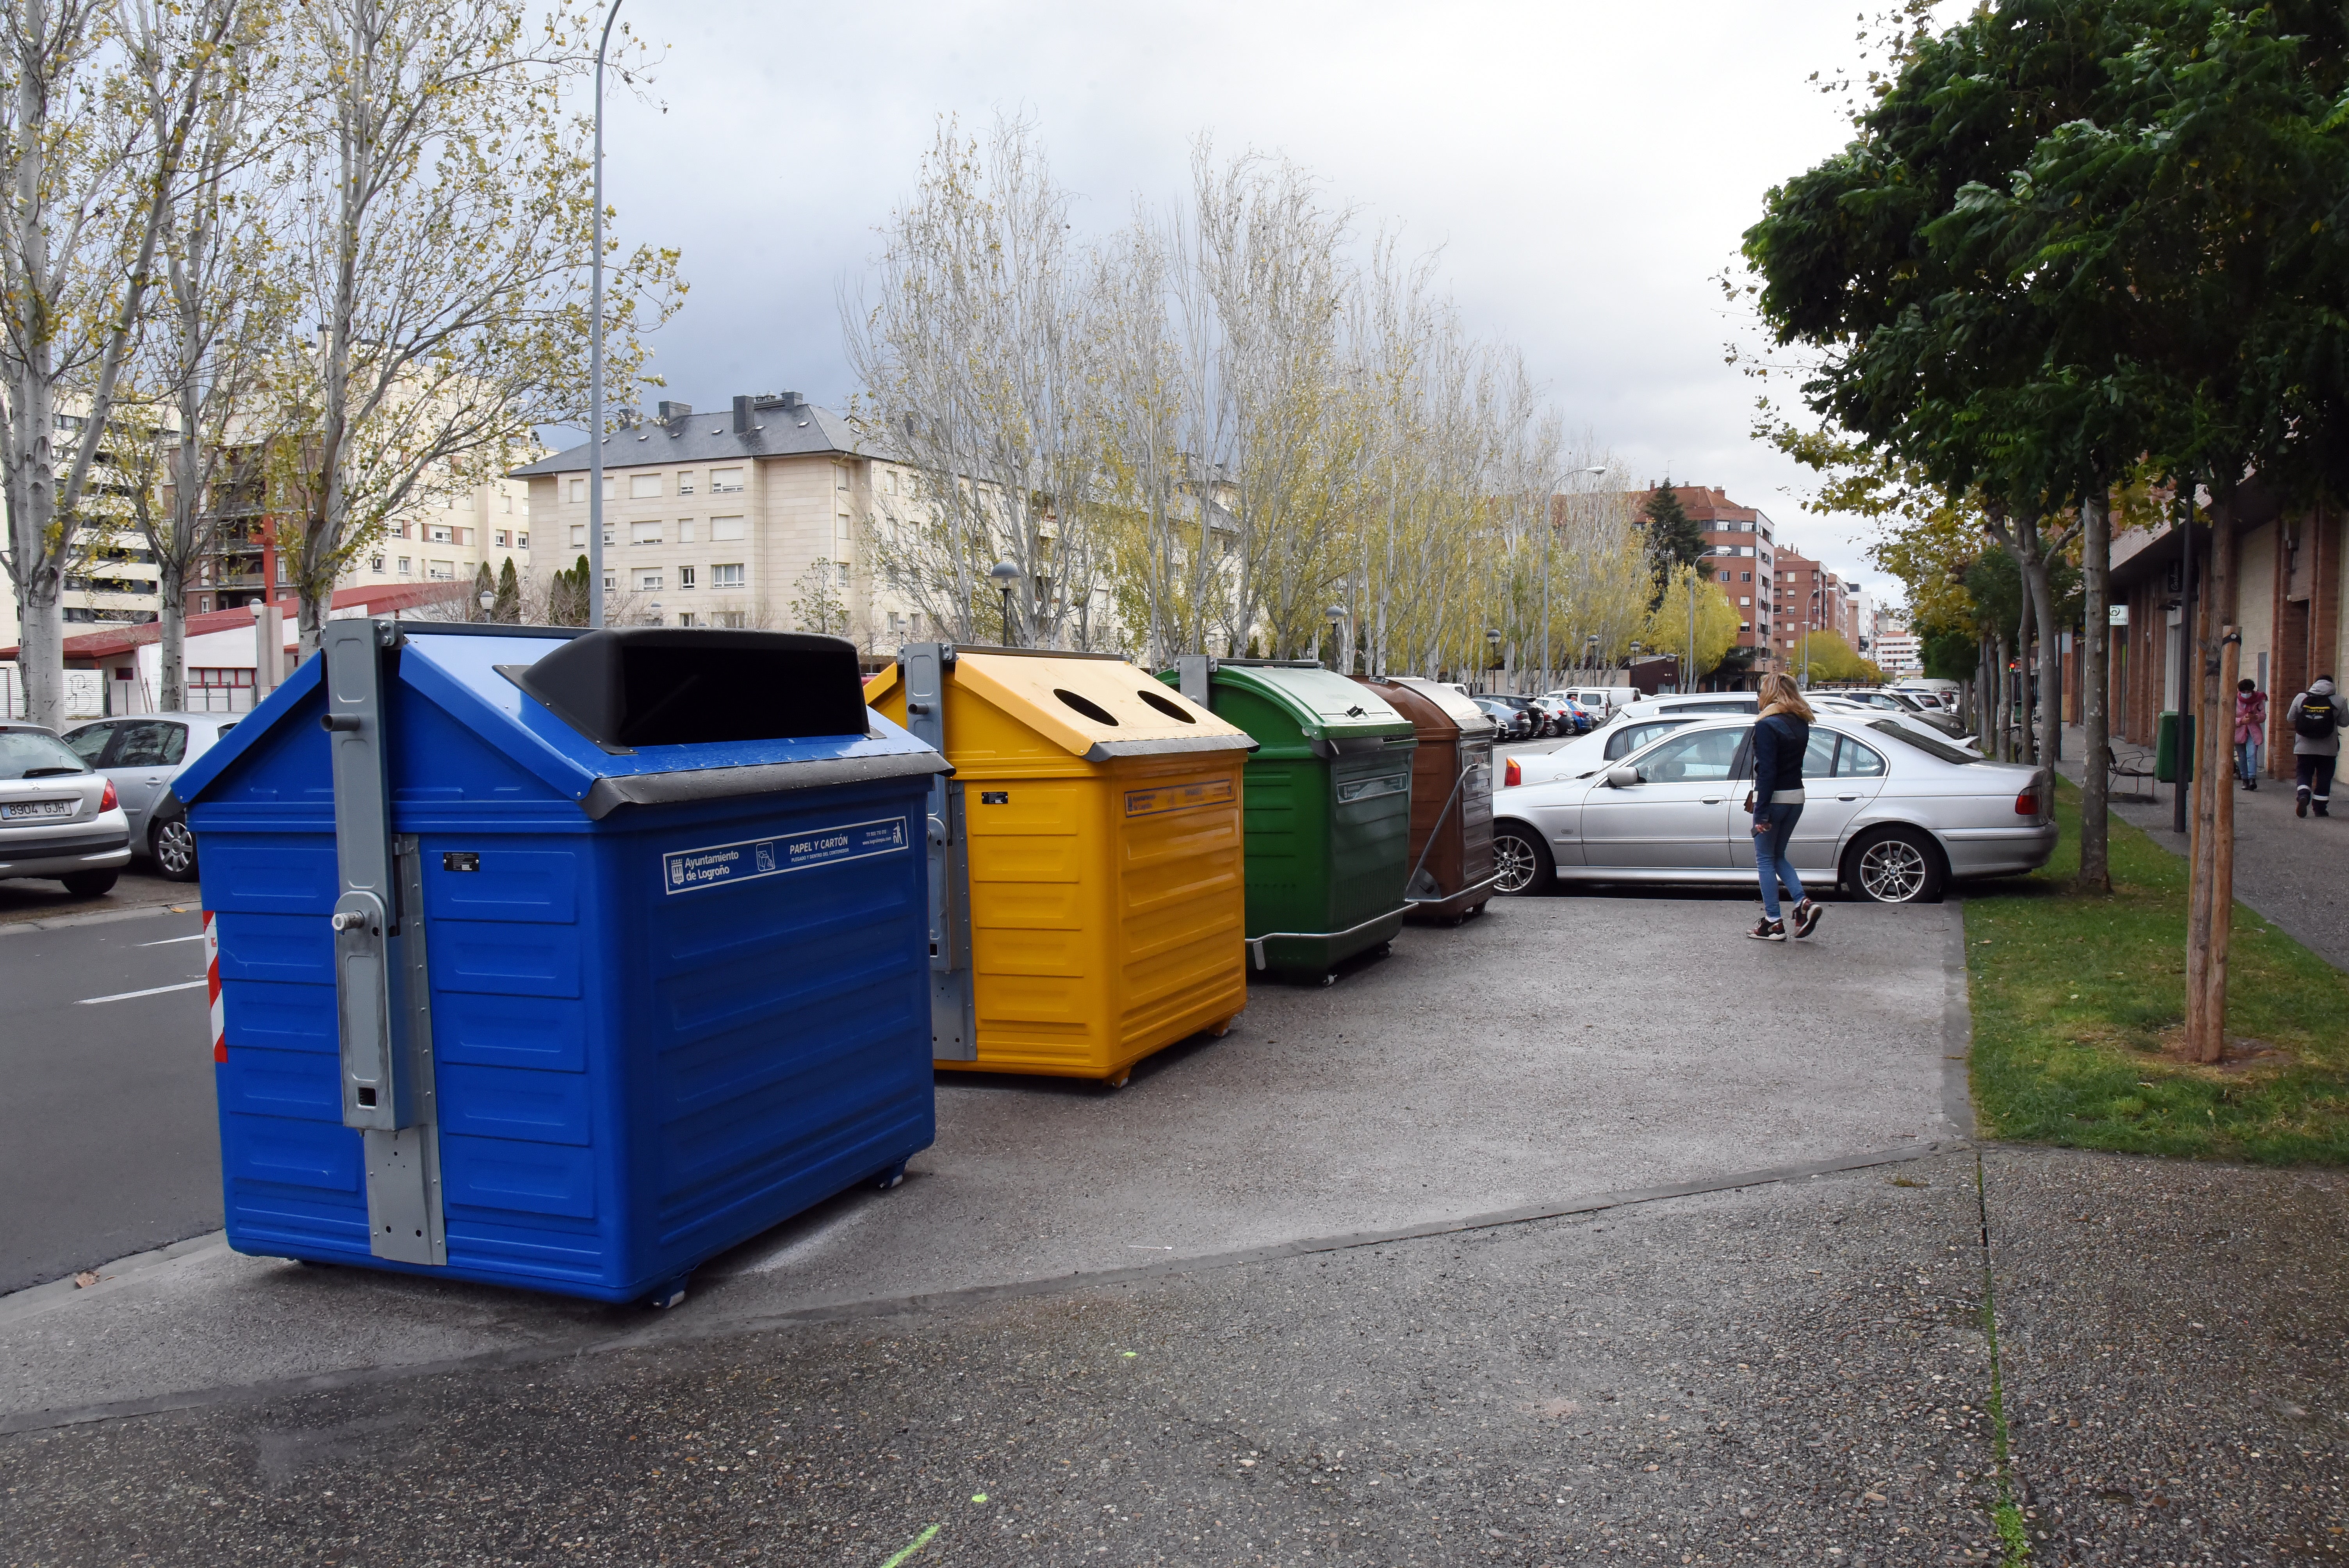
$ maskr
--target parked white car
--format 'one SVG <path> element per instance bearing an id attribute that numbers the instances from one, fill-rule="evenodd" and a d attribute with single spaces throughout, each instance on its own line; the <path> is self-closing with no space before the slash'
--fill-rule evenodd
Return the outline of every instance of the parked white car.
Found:
<path id="1" fill-rule="evenodd" d="M 1792 859 L 1807 882 L 1846 887 L 1867 900 L 1891 903 L 1936 902 L 1951 880 L 2028 872 L 2046 863 L 2057 843 L 2051 777 L 2044 768 L 1992 762 L 1894 719 L 1822 714 L 1813 727 L 1804 769 L 1807 799 L 1792 844 Z M 1750 821 L 1742 806 L 1751 784 L 1751 718 L 1706 717 L 1682 724 L 1622 760 L 1583 776 L 1495 792 L 1494 813 L 1495 851 L 1504 893 L 1537 891 L 1558 881 L 1751 883 L 1755 876 Z"/>
<path id="2" fill-rule="evenodd" d="M 1596 722 L 1603 724 L 1610 720 L 1616 713 L 1640 698 L 1640 695 L 1636 687 L 1622 686 L 1570 687 L 1546 694 L 1547 697 L 1569 699 L 1591 713 Z"/>
<path id="3" fill-rule="evenodd" d="M 196 843 L 171 785 L 180 772 L 236 727 L 238 716 L 174 712 L 103 719 L 67 730 L 61 738 L 88 765 L 110 779 L 119 792 L 131 846 L 152 860 L 158 873 L 170 881 L 195 881 L 198 875 Z"/>
<path id="4" fill-rule="evenodd" d="M 57 738 L 38 726 L 13 723 L 0 724 L 0 879 L 56 878 L 77 896 L 94 896 L 110 891 L 129 857 L 128 826 L 113 782 L 90 769 Z"/>

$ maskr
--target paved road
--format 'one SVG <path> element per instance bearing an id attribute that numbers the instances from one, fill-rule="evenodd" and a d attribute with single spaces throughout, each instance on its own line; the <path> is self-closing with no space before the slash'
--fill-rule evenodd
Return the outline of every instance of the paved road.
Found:
<path id="1" fill-rule="evenodd" d="M 1232 1034 L 1154 1057 L 1118 1092 L 1051 1080 L 952 1078 L 940 1087 L 938 1140 L 894 1193 L 847 1193 L 704 1268 L 692 1298 L 718 1313 L 768 1312 L 1084 1274 L 1336 1233 L 1407 1226 L 1862 1150 L 1911 1149 L 1956 1135 L 1945 1096 L 1954 908 L 1838 907 L 1816 945 L 1745 942 L 1744 904 L 1672 899 L 1513 898 L 1460 929 L 1408 929 L 1389 956 L 1326 988 L 1259 984 Z M 0 1326 L 0 1412 L 78 1406 L 194 1388 L 591 1339 L 642 1326 L 643 1317 L 498 1289 L 351 1271 L 304 1269 L 213 1249 L 71 1297 L 69 1308 Z M 1658 954 L 1684 956 L 1697 982 L 1656 985 Z"/>
<path id="2" fill-rule="evenodd" d="M 0 998 L 5 998 L 6 1022 L 0 1034 L 0 1292 L 12 1291 L 210 1230 L 222 1223 L 216 1125 L 204 991 L 181 988 L 202 975 L 200 916 L 160 910 L 44 929 L 0 923 Z"/>
<path id="3" fill-rule="evenodd" d="M 58 882 L 47 879 L 18 879 L 0 881 L 0 926 L 25 922 L 41 922 L 140 908 L 179 905 L 195 909 L 200 903 L 196 884 L 175 882 L 152 875 L 143 861 L 134 861 L 107 894 L 86 898 L 67 892 Z"/>
<path id="4" fill-rule="evenodd" d="M 14 1563 L 772 1563 L 923 1564 L 1359 1563 L 1956 1564 L 1997 1558 L 1992 1367 L 1982 1307 L 1994 1284 L 2019 1522 L 2038 1565 L 2341 1562 L 2349 1285 L 2349 1183 L 2338 1175 L 2194 1168 L 2059 1151 L 1993 1151 L 1979 1169 L 1970 1152 L 1530 1223 L 1264 1260 L 1202 1260 L 1119 1281 L 1081 1280 L 1007 1297 L 980 1294 L 532 1358 L 476 1357 L 419 1374 L 215 1394 L 167 1417 L 90 1421 L 0 1437 L 0 1527 Z"/>

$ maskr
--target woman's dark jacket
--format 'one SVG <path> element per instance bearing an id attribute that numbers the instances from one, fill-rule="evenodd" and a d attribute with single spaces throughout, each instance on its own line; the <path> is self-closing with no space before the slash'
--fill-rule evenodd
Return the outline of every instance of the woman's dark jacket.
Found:
<path id="1" fill-rule="evenodd" d="M 1759 816 L 1772 805 L 1802 802 L 1802 769 L 1808 745 L 1809 725 L 1791 714 L 1781 711 L 1758 720 L 1754 731 L 1754 812 Z"/>

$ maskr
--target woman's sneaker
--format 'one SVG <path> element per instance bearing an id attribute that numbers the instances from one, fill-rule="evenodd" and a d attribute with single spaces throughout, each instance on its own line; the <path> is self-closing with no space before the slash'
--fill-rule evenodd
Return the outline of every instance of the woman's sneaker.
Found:
<path id="1" fill-rule="evenodd" d="M 1823 913 L 1823 908 L 1814 901 L 1806 897 L 1793 912 L 1793 936 L 1796 938 L 1807 938 L 1814 933 Z"/>
<path id="2" fill-rule="evenodd" d="M 1783 921 L 1774 921 L 1765 917 L 1758 921 L 1755 927 L 1747 934 L 1749 938 L 1761 941 L 1782 942 L 1787 939 Z"/>

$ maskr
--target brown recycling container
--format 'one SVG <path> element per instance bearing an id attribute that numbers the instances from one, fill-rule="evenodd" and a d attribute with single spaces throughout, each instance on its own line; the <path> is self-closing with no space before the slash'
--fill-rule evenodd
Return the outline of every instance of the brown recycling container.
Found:
<path id="1" fill-rule="evenodd" d="M 1405 900 L 1413 920 L 1456 924 L 1482 909 L 1494 895 L 1496 872 L 1492 851 L 1493 721 L 1476 704 L 1440 683 L 1405 677 L 1358 678 L 1414 726 L 1418 745 L 1413 758 Z"/>

